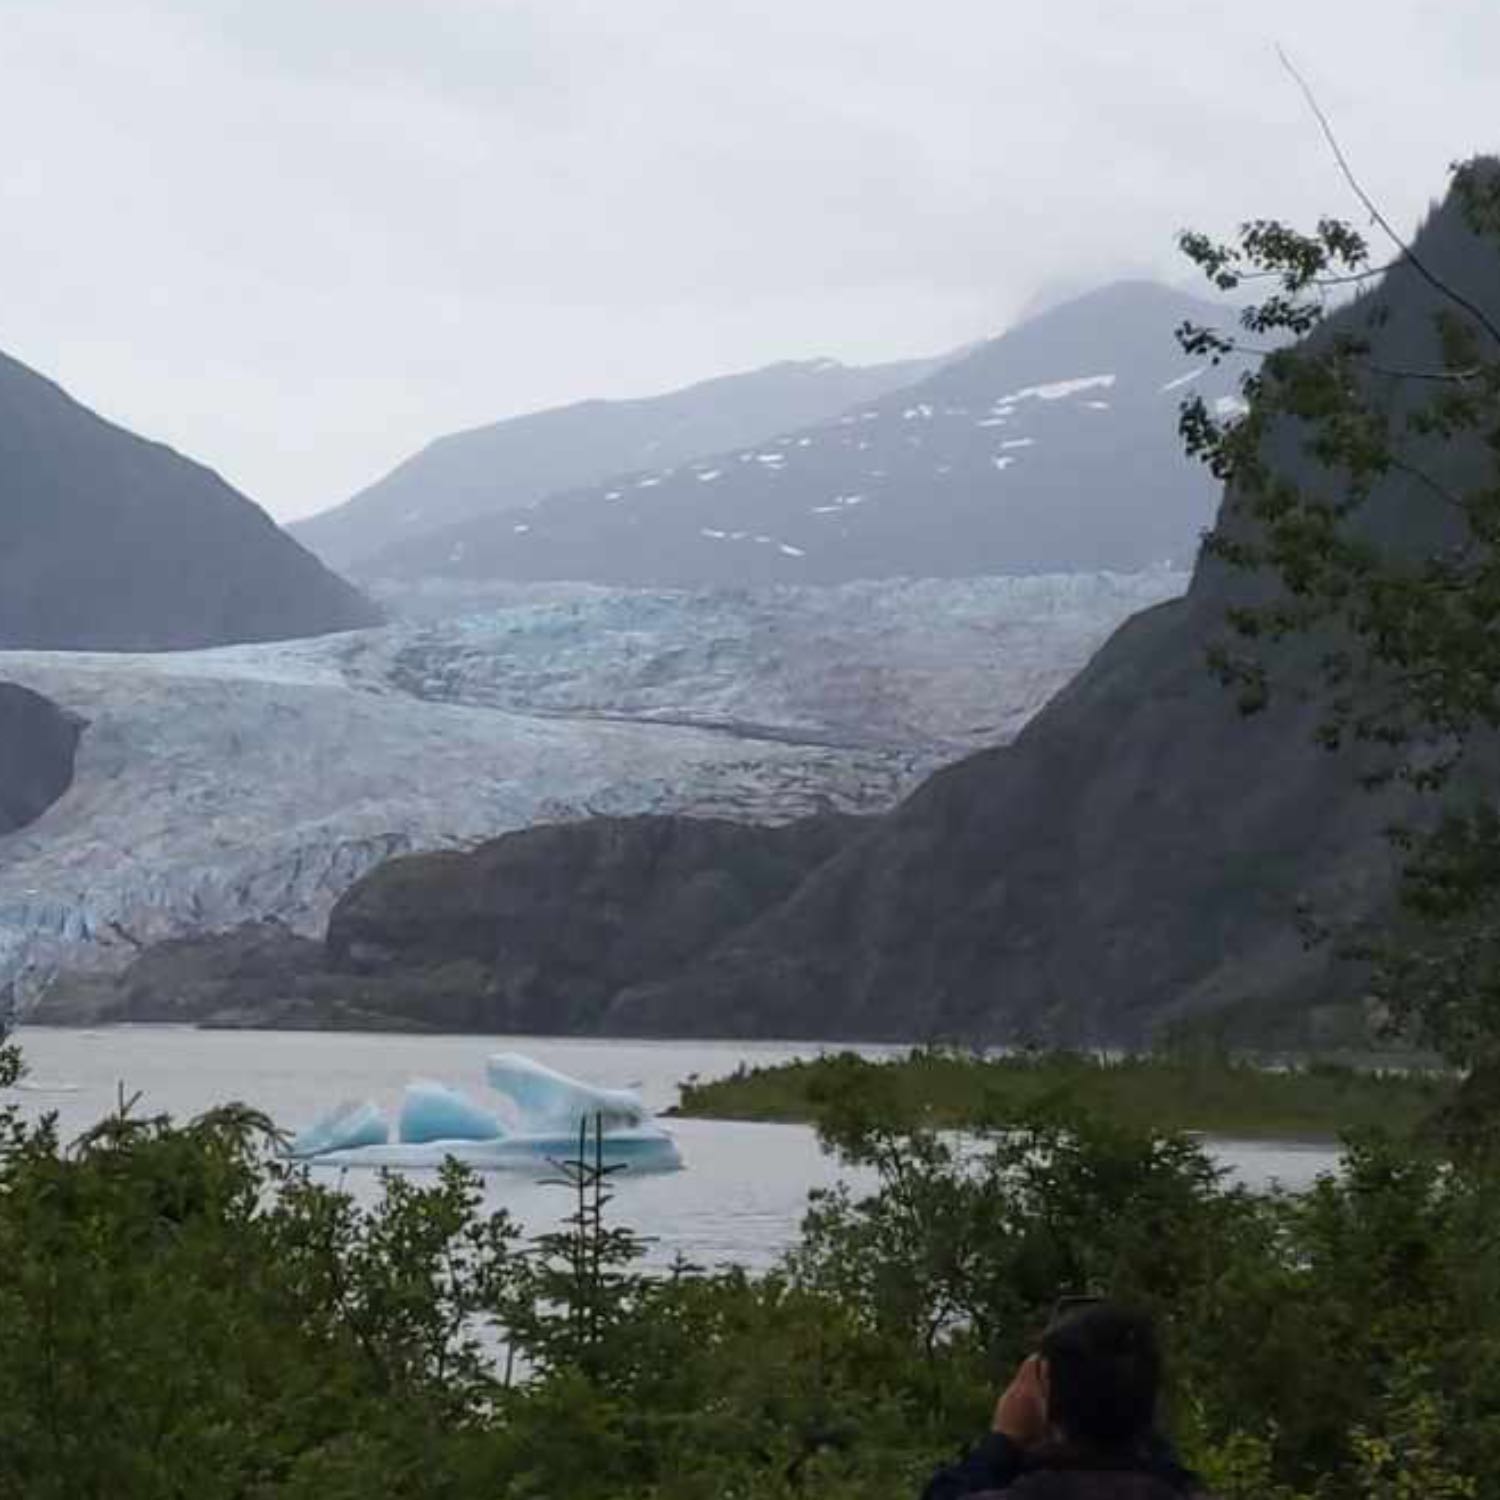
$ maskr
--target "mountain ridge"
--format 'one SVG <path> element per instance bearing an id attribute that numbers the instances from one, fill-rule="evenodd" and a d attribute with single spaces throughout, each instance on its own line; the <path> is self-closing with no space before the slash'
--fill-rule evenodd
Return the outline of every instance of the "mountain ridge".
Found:
<path id="1" fill-rule="evenodd" d="M 574 581 L 637 587 L 711 587 L 750 583 L 826 584 L 881 577 L 940 577 L 1110 570 L 1126 572 L 1189 560 L 1213 509 L 1213 482 L 1184 456 L 1175 435 L 1176 392 L 1189 382 L 1216 402 L 1234 399 L 1229 374 L 1183 355 L 1172 336 L 1176 323 L 1217 313 L 1216 305 L 1149 282 L 1129 281 L 1097 289 L 979 345 L 920 379 L 817 423 L 681 464 L 624 470 L 593 485 L 548 495 L 525 508 L 435 529 L 365 561 L 363 575 L 372 579 Z"/>
<path id="2" fill-rule="evenodd" d="M 380 617 L 372 604 L 279 529 L 267 514 L 208 467 L 98 415 L 59 385 L 8 355 L 0 354 L 0 648 L 154 650 L 320 634 L 372 624 Z"/>
<path id="3" fill-rule="evenodd" d="M 921 377 L 951 355 L 858 366 L 829 359 L 785 360 L 751 370 L 713 377 L 651 396 L 586 399 L 473 426 L 437 437 L 348 500 L 291 525 L 291 532 L 333 564 L 355 568 L 389 548 L 405 546 L 412 538 L 479 515 L 508 513 L 551 493 L 591 483 L 627 467 L 683 462 L 722 447 L 769 438 L 786 427 L 829 414 Z"/>

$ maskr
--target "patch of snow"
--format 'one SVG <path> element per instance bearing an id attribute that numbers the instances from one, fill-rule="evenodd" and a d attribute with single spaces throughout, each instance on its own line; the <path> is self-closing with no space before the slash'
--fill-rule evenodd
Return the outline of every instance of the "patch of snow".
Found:
<path id="1" fill-rule="evenodd" d="M 723 471 L 717 468 L 698 471 L 697 476 L 701 482 L 709 482 L 715 480 L 720 477 Z"/>
<path id="2" fill-rule="evenodd" d="M 1115 373 L 1102 374 L 1078 377 L 1030 386 L 997 398 L 996 410 L 1002 405 L 1028 399 L 1051 401 L 1063 399 L 1091 389 L 1112 387 L 1116 381 Z"/>
<path id="3" fill-rule="evenodd" d="M 462 541 L 457 541 L 448 554 L 448 563 L 455 564 L 462 562 L 466 556 L 467 544 Z"/>
<path id="4" fill-rule="evenodd" d="M 1003 471 L 1015 462 L 1015 457 L 1007 455 L 993 456 L 992 461 L 996 470 Z"/>
<path id="5" fill-rule="evenodd" d="M 929 403 L 919 403 L 915 405 L 904 409 L 902 415 L 904 420 L 911 420 L 915 419 L 926 420 L 932 417 L 934 409 Z"/>
<path id="6" fill-rule="evenodd" d="M 756 455 L 758 462 L 771 466 L 779 466 L 785 463 L 785 455 L 778 452 L 762 453 Z"/>
<path id="7" fill-rule="evenodd" d="M 981 428 L 995 427 L 1004 425 L 1009 421 L 1009 416 L 993 416 L 977 421 L 974 425 Z"/>
<path id="8" fill-rule="evenodd" d="M 519 534 L 528 533 L 531 528 L 529 524 L 525 523 L 518 523 L 513 526 L 513 532 Z"/>
<path id="9" fill-rule="evenodd" d="M 1167 393 L 1180 388 L 1197 379 L 1209 370 L 1210 366 L 1200 366 L 1170 380 L 1158 388 L 1160 393 Z"/>
<path id="10" fill-rule="evenodd" d="M 716 539 L 726 539 L 727 533 L 721 530 L 706 528 L 700 528 L 700 535 L 707 538 Z"/>
<path id="11" fill-rule="evenodd" d="M 806 555 L 804 550 L 788 544 L 783 543 L 779 545 L 779 551 L 787 556 L 798 557 L 802 557 Z"/>
<path id="12" fill-rule="evenodd" d="M 1112 404 L 1107 401 L 1097 400 L 1089 400 L 1083 404 L 1088 408 L 1096 410 L 1109 410 Z"/>
<path id="13" fill-rule="evenodd" d="M 1242 417 L 1248 413 L 1250 406 L 1240 397 L 1232 395 L 1225 395 L 1216 399 L 1213 406 L 1215 415 L 1223 419 L 1230 419 Z"/>
<path id="14" fill-rule="evenodd" d="M 612 490 L 605 493 L 604 498 L 611 501 L 616 501 L 622 498 L 622 492 L 618 490 Z"/>
<path id="15" fill-rule="evenodd" d="M 1020 437 L 1003 441 L 1000 445 L 1002 449 L 1012 449 L 1033 446 L 1036 439 L 1029 437 Z"/>
<path id="16" fill-rule="evenodd" d="M 638 488 L 649 488 L 658 486 L 661 482 L 660 476 L 651 476 L 637 481 L 635 487 Z"/>
<path id="17" fill-rule="evenodd" d="M 797 447 L 807 447 L 812 445 L 814 440 L 809 436 L 804 436 L 797 440 Z"/>

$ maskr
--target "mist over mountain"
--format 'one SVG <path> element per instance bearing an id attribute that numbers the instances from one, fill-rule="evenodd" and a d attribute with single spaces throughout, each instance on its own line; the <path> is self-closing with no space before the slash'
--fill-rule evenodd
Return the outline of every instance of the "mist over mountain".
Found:
<path id="1" fill-rule="evenodd" d="M 473 517 L 521 508 L 549 494 L 597 483 L 620 471 L 679 464 L 723 448 L 758 442 L 786 430 L 818 421 L 920 379 L 942 362 L 932 358 L 853 368 L 830 359 L 782 362 L 757 370 L 703 381 L 659 396 L 619 400 L 590 400 L 529 414 L 441 437 L 344 503 L 290 527 L 294 535 L 335 567 L 357 569 L 374 556 L 401 549 L 413 538 Z"/>
<path id="2" fill-rule="evenodd" d="M 832 583 L 892 576 L 936 577 L 1138 569 L 1190 562 L 1215 502 L 1212 482 L 1180 449 L 1175 410 L 1190 385 L 1216 400 L 1233 399 L 1229 374 L 1183 357 L 1172 332 L 1183 320 L 1213 320 L 1220 308 L 1149 282 L 1121 282 L 1057 306 L 918 380 L 817 423 L 682 464 L 660 463 L 499 515 L 489 515 L 411 539 L 361 564 L 365 577 L 591 581 L 612 584 L 692 587 L 747 583 Z"/>
<path id="3" fill-rule="evenodd" d="M 0 354 L 0 646 L 54 649 L 157 650 L 309 636 L 369 625 L 379 618 L 373 605 L 280 530 L 268 516 L 209 469 L 101 419 L 50 381 L 14 360 Z"/>

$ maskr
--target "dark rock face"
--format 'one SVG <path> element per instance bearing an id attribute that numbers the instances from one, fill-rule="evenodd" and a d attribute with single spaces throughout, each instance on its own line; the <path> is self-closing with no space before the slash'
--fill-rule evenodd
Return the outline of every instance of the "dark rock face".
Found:
<path id="1" fill-rule="evenodd" d="M 367 600 L 279 530 L 269 517 L 208 469 L 104 421 L 27 367 L 0 355 L 0 647 L 119 650 L 173 649 L 324 634 L 376 623 L 379 614 Z"/>
<path id="2" fill-rule="evenodd" d="M 63 975 L 50 986 L 32 1019 L 44 1024 L 94 1024 L 107 1021 L 184 1023 L 213 1020 L 250 1006 L 268 1024 L 279 1024 L 285 1011 L 305 999 L 308 978 L 321 967 L 322 945 L 292 933 L 276 921 L 247 924 L 228 932 L 159 943 L 144 950 L 118 975 Z"/>
<path id="3" fill-rule="evenodd" d="M 68 790 L 73 780 L 75 755 L 83 722 L 35 692 L 15 684 L 0 682 L 0 836 L 32 822 Z"/>
<path id="4" fill-rule="evenodd" d="M 748 827 L 719 820 L 639 816 L 546 826 L 506 835 L 469 852 L 412 856 L 392 861 L 357 883 L 333 911 L 326 940 L 331 968 L 378 974 L 429 972 L 446 982 L 456 964 L 487 976 L 478 991 L 420 1007 L 423 1021 L 450 1029 L 596 1030 L 610 998 L 632 984 L 673 974 L 792 891 L 805 875 L 829 858 L 860 826 L 856 819 L 834 817 L 810 819 L 775 828 Z"/>
<path id="5" fill-rule="evenodd" d="M 1222 616 L 1211 600 L 1163 605 L 1132 620 L 1011 747 L 982 753 L 937 774 L 904 805 L 812 876 L 788 899 L 681 976 L 619 994 L 604 1018 L 606 1031 L 673 1034 L 842 1035 L 882 1038 L 962 1037 L 993 1040 L 1138 1041 L 1169 1019 L 1232 1006 L 1279 1005 L 1318 998 L 1331 980 L 1327 950 L 1304 950 L 1295 924 L 1299 900 L 1312 900 L 1325 915 L 1364 913 L 1390 890 L 1391 858 L 1380 832 L 1391 809 L 1351 788 L 1349 766 L 1312 744 L 1316 705 L 1290 702 L 1247 722 L 1205 671 L 1201 644 Z"/>
<path id="6" fill-rule="evenodd" d="M 539 827 L 507 835 L 468 851 L 409 856 L 390 861 L 354 885 L 332 914 L 326 945 L 300 937 L 273 921 L 151 946 L 120 975 L 63 975 L 54 981 L 31 1018 L 39 1023 L 88 1025 L 112 1021 L 176 1021 L 202 1025 L 561 1032 L 596 1030 L 609 998 L 630 984 L 674 973 L 789 892 L 860 827 L 858 819 L 826 816 L 771 829 L 673 817 L 638 817 Z"/>

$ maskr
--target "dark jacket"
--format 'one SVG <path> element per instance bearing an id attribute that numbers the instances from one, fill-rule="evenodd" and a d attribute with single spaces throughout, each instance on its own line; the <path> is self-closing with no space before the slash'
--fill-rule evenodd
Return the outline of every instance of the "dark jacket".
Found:
<path id="1" fill-rule="evenodd" d="M 1204 1495 L 1198 1477 L 1180 1465 L 1166 1440 L 1153 1439 L 1139 1451 L 1127 1453 L 1087 1453 L 1058 1445 L 1027 1453 L 1001 1434 L 990 1434 L 961 1461 L 936 1471 L 923 1492 L 923 1500 L 997 1499 L 1003 1495 L 1008 1500 L 1181 1500 Z"/>

